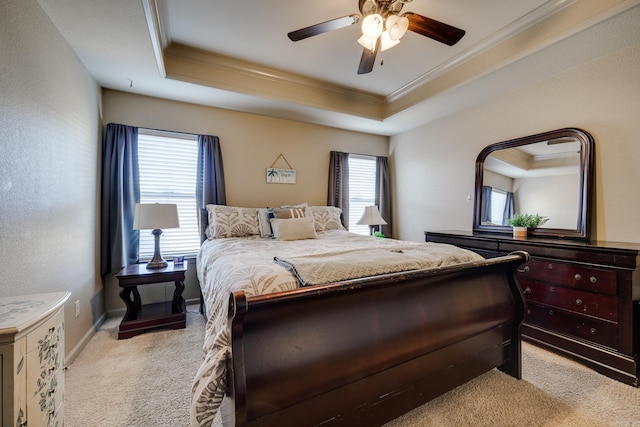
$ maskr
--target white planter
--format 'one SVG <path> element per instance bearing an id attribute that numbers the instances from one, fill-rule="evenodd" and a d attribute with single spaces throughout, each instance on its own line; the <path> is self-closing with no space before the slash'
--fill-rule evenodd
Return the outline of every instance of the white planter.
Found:
<path id="1" fill-rule="evenodd" d="M 513 229 L 513 236 L 517 238 L 527 237 L 527 227 L 518 227 L 514 226 Z"/>

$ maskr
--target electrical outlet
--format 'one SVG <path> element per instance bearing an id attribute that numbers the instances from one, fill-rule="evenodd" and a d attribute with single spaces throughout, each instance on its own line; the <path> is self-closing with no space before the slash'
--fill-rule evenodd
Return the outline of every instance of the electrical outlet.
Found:
<path id="1" fill-rule="evenodd" d="M 75 303 L 75 317 L 77 318 L 80 314 L 80 300 L 76 300 Z"/>

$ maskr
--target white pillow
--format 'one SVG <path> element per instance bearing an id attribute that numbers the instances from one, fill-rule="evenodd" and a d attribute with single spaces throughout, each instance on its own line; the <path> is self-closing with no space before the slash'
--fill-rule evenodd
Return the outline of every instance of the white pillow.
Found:
<path id="1" fill-rule="evenodd" d="M 300 217 L 302 218 L 279 219 L 275 218 L 270 220 L 274 236 L 278 240 L 290 241 L 290 240 L 313 239 L 317 238 L 314 226 L 314 221 L 312 217 Z"/>

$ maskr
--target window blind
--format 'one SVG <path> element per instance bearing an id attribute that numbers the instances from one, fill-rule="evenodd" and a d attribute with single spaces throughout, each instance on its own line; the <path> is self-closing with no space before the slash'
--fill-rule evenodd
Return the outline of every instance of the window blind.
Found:
<path id="1" fill-rule="evenodd" d="M 361 217 L 366 206 L 375 205 L 376 162 L 376 158 L 372 156 L 349 154 L 349 216 L 348 221 L 349 231 L 357 234 L 370 235 L 369 226 L 356 224 Z"/>
<path id="2" fill-rule="evenodd" d="M 177 205 L 180 227 L 175 229 L 164 229 L 160 240 L 162 256 L 167 259 L 175 255 L 193 256 L 197 253 L 200 243 L 195 195 L 197 164 L 197 136 L 195 135 L 139 129 L 138 146 L 141 203 L 171 203 Z M 140 230 L 140 239 L 139 248 L 141 261 L 152 259 L 154 250 L 154 238 L 150 230 Z"/>
<path id="3" fill-rule="evenodd" d="M 497 189 L 493 188 L 491 194 L 491 223 L 498 225 L 503 225 L 503 215 L 505 207 L 506 201 L 506 192 L 502 190 Z"/>

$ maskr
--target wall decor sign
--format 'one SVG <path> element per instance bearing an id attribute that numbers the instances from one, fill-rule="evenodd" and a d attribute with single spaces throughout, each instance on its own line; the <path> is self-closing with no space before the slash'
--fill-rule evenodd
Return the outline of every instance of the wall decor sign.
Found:
<path id="1" fill-rule="evenodd" d="M 292 168 L 290 164 L 282 154 L 279 154 L 275 161 L 266 170 L 266 182 L 276 184 L 296 184 L 296 170 Z M 281 157 L 287 165 L 289 168 L 274 168 L 275 165 Z"/>

